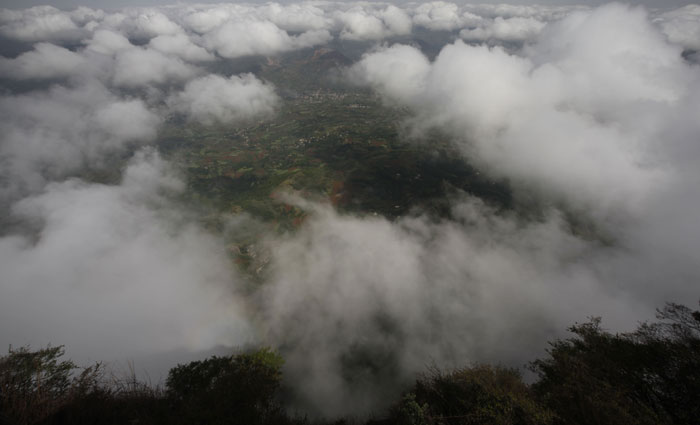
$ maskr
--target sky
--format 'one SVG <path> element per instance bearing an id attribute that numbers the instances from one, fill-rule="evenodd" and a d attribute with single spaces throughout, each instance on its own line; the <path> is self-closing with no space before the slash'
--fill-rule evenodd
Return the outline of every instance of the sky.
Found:
<path id="1" fill-rule="evenodd" d="M 0 58 L 0 262 L 0 346 L 63 344 L 76 362 L 190 358 L 223 347 L 266 345 L 283 349 L 286 376 L 304 410 L 329 416 L 373 411 L 430 363 L 451 367 L 481 361 L 520 366 L 542 354 L 548 340 L 566 335 L 567 326 L 600 315 L 611 330 L 628 331 L 668 301 L 696 305 L 700 278 L 700 166 L 700 5 L 655 11 L 617 3 L 592 7 L 475 5 L 444 2 L 409 4 L 327 2 L 278 5 L 205 4 L 121 9 L 113 12 L 86 8 L 71 10 L 43 7 L 0 11 L 0 37 L 15 49 Z M 155 141 L 171 116 L 202 126 L 225 125 L 234 128 L 273 117 L 284 102 L 278 88 L 253 73 L 223 74 L 211 71 L 217 63 L 256 55 L 266 57 L 323 46 L 335 39 L 357 42 L 366 51 L 335 77 L 370 91 L 387 105 L 407 111 L 400 133 L 406 143 L 428 143 L 437 130 L 466 161 L 491 178 L 511 182 L 515 208 L 504 212 L 465 192 L 449 196 L 450 218 L 436 219 L 421 211 L 393 220 L 366 214 L 343 214 L 327 204 L 286 193 L 279 198 L 308 212 L 309 217 L 295 234 L 266 233 L 260 243 L 269 254 L 269 274 L 254 292 L 227 257 L 225 236 L 262 228 L 259 218 L 244 214 L 227 215 L 222 233 L 206 229 L 193 207 L 177 202 L 188 186 L 181 171 L 156 150 Z M 394 43 L 420 30 L 449 34 L 439 52 L 422 52 L 416 43 Z M 79 177 L 84 169 L 97 170 L 122 157 L 125 164 L 109 184 Z M 352 360 L 374 358 L 372 365 Z"/>
<path id="2" fill-rule="evenodd" d="M 173 4 L 203 3 L 204 2 L 183 0 L 178 1 L 158 0 L 121 0 L 117 1 L 97 0 L 60 0 L 56 1 L 28 0 L 3 0 L 0 4 L 1 7 L 17 9 L 41 5 L 50 5 L 62 9 L 70 9 L 82 6 L 106 9 L 110 10 L 130 6 L 149 6 Z M 534 2 L 527 0 L 512 0 L 507 2 L 492 0 L 483 0 L 479 1 L 469 2 L 475 4 L 499 4 L 504 3 L 524 5 L 536 4 L 549 5 L 570 5 L 574 4 L 597 5 L 605 3 L 603 0 L 585 1 L 585 2 L 574 0 L 542 0 Z M 652 8 L 672 8 L 697 3 L 690 0 L 629 0 L 623 3 L 637 5 L 643 5 Z M 235 2 L 238 3 L 268 3 L 264 1 L 250 1 L 248 2 Z M 400 3 L 418 3 L 420 2 L 401 1 Z M 292 1 L 280 1 L 277 3 L 292 3 Z"/>

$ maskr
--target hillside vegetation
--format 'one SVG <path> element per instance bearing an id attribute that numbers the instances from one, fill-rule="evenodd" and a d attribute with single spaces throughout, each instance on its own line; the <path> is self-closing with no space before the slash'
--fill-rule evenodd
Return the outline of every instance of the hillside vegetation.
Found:
<path id="1" fill-rule="evenodd" d="M 395 424 L 409 425 L 470 424 L 697 424 L 700 412 L 700 312 L 678 304 L 669 304 L 657 312 L 657 321 L 640 325 L 633 333 L 613 334 L 603 329 L 599 317 L 571 327 L 572 337 L 552 341 L 546 355 L 527 366 L 538 375 L 535 383 L 525 384 L 519 370 L 498 365 L 475 364 L 448 371 L 433 368 L 417 378 L 413 386 L 405 389 L 388 412 L 378 412 L 370 419 L 335 419 L 340 423 Z M 163 388 L 146 385 L 133 378 L 109 380 L 101 364 L 79 369 L 71 360 L 63 360 L 64 347 L 50 347 L 34 350 L 24 347 L 11 350 L 0 359 L 0 415 L 3 424 L 249 424 L 292 424 L 325 423 L 320 419 L 310 419 L 297 412 L 290 413 L 284 403 L 283 357 L 267 348 L 191 362 L 171 369 Z"/>

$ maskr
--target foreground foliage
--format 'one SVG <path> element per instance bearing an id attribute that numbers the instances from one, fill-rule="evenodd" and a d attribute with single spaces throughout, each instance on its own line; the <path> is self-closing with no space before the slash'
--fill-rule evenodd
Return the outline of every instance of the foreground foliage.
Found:
<path id="1" fill-rule="evenodd" d="M 266 349 L 257 352 L 226 357 L 212 357 L 203 361 L 197 361 L 175 367 L 170 371 L 166 384 L 168 398 L 179 413 L 176 423 L 191 424 L 272 424 L 289 422 L 282 408 L 275 398 L 282 377 L 281 368 L 283 361 L 279 354 Z"/>
<path id="2" fill-rule="evenodd" d="M 558 423 L 575 424 L 605 423 L 626 424 L 698 424 L 700 419 L 700 312 L 678 304 L 669 304 L 657 313 L 659 322 L 641 325 L 634 333 L 614 335 L 600 329 L 600 318 L 571 328 L 574 338 L 552 342 L 548 358 L 537 360 L 531 365 L 541 378 L 533 387 L 542 401 L 558 414 Z"/>
<path id="3" fill-rule="evenodd" d="M 413 390 L 405 395 L 402 401 L 392 412 L 392 423 L 412 425 L 433 424 L 491 424 L 495 425 L 506 424 L 550 424 L 553 417 L 552 413 L 538 404 L 528 386 L 522 381 L 520 373 L 514 369 L 484 365 L 478 365 L 470 368 L 464 368 L 446 373 L 436 369 L 417 381 Z"/>
<path id="4" fill-rule="evenodd" d="M 599 318 L 571 327 L 572 337 L 551 342 L 547 355 L 529 365 L 539 378 L 533 385 L 526 385 L 516 369 L 487 365 L 476 365 L 451 371 L 431 370 L 417 379 L 384 418 L 370 423 L 413 425 L 492 424 L 498 425 L 561 424 L 700 424 L 700 312 L 678 304 L 669 304 L 658 312 L 658 321 L 641 325 L 632 333 L 613 334 L 604 330 Z M 65 350 L 59 346 L 32 351 L 28 348 L 12 349 L 0 359 L 0 424 L 16 425 L 33 424 L 288 424 L 309 422 L 288 415 L 279 400 L 283 360 L 279 354 L 267 349 L 192 362 L 171 369 L 164 389 L 143 384 L 134 378 L 107 381 L 100 364 L 81 370 L 70 360 L 61 360 Z"/>

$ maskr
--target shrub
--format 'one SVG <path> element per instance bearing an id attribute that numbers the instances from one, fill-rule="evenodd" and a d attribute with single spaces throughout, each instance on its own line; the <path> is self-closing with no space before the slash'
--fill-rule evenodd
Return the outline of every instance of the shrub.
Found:
<path id="1" fill-rule="evenodd" d="M 284 412 L 275 398 L 280 385 L 283 360 L 278 354 L 267 349 L 263 349 L 252 353 L 245 353 L 224 357 L 215 356 L 205 360 L 177 366 L 170 371 L 166 382 L 167 394 L 177 410 L 183 423 L 206 424 L 257 424 L 278 423 L 287 421 Z"/>
<path id="2" fill-rule="evenodd" d="M 559 423 L 574 424 L 696 424 L 700 415 L 700 406 L 697 401 L 700 394 L 700 313 L 678 304 L 670 304 L 658 312 L 659 323 L 641 325 L 635 332 L 624 334 L 612 334 L 600 328 L 600 319 L 596 318 L 587 323 L 570 327 L 575 337 L 552 342 L 548 357 L 533 362 L 532 367 L 541 377 L 534 387 L 541 400 L 557 413 Z"/>
<path id="3" fill-rule="evenodd" d="M 539 424 L 547 424 L 552 422 L 552 414 L 538 405 L 526 384 L 522 380 L 517 370 L 507 368 L 484 365 L 478 365 L 473 367 L 460 369 L 447 373 L 442 372 L 436 369 L 418 380 L 414 388 L 392 412 L 393 423 L 417 425 L 424 424 L 488 424 L 492 425 Z"/>
<path id="4" fill-rule="evenodd" d="M 98 364 L 83 370 L 78 376 L 73 373 L 78 368 L 71 360 L 59 360 L 65 353 L 63 345 L 31 351 L 29 347 L 14 349 L 10 348 L 7 355 L 0 357 L 0 415 L 7 422 L 19 424 L 33 424 L 45 420 L 62 407 L 77 397 L 83 396 L 93 391 L 97 387 L 102 367 Z"/>

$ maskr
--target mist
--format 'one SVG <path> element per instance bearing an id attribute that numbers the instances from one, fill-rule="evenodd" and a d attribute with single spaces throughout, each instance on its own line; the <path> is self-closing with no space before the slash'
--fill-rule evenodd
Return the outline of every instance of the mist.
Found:
<path id="1" fill-rule="evenodd" d="M 483 361 L 520 367 L 543 353 L 548 340 L 565 335 L 567 326 L 599 315 L 611 330 L 627 331 L 668 301 L 691 304 L 698 300 L 700 233 L 696 218 L 700 203 L 700 67 L 698 63 L 700 5 L 659 9 L 615 3 L 592 7 L 553 2 L 542 6 L 481 4 L 308 2 L 125 7 L 115 12 L 83 7 L 67 11 L 48 6 L 0 11 L 0 113 L 0 335 L 0 346 L 64 344 L 77 362 L 170 358 L 175 351 L 191 356 L 216 349 L 263 345 L 281 350 L 292 408 L 322 417 L 377 413 L 428 365 L 450 368 Z M 159 136 L 173 121 L 205 131 L 216 126 L 232 129 L 273 118 L 285 104 L 285 92 L 251 70 L 231 72 L 225 67 L 258 56 L 272 62 L 279 55 L 327 46 L 331 43 L 355 43 L 364 49 L 356 61 L 328 76 L 370 92 L 388 107 L 407 111 L 398 128 L 405 144 L 431 145 L 439 135 L 485 178 L 507 182 L 515 201 L 508 209 L 456 190 L 448 197 L 449 214 L 439 217 L 418 208 L 398 218 L 340 211 L 327 201 L 287 192 L 276 194 L 280 201 L 306 212 L 304 223 L 291 233 L 267 230 L 260 217 L 226 211 L 224 230 L 206 224 L 212 212 L 194 202 L 186 176 L 155 147 Z M 270 258 L 256 285 L 231 260 L 226 238 L 252 230 L 264 233 L 257 242 Z M 433 52 L 410 38 L 418 31 L 439 34 L 440 47 Z"/>

